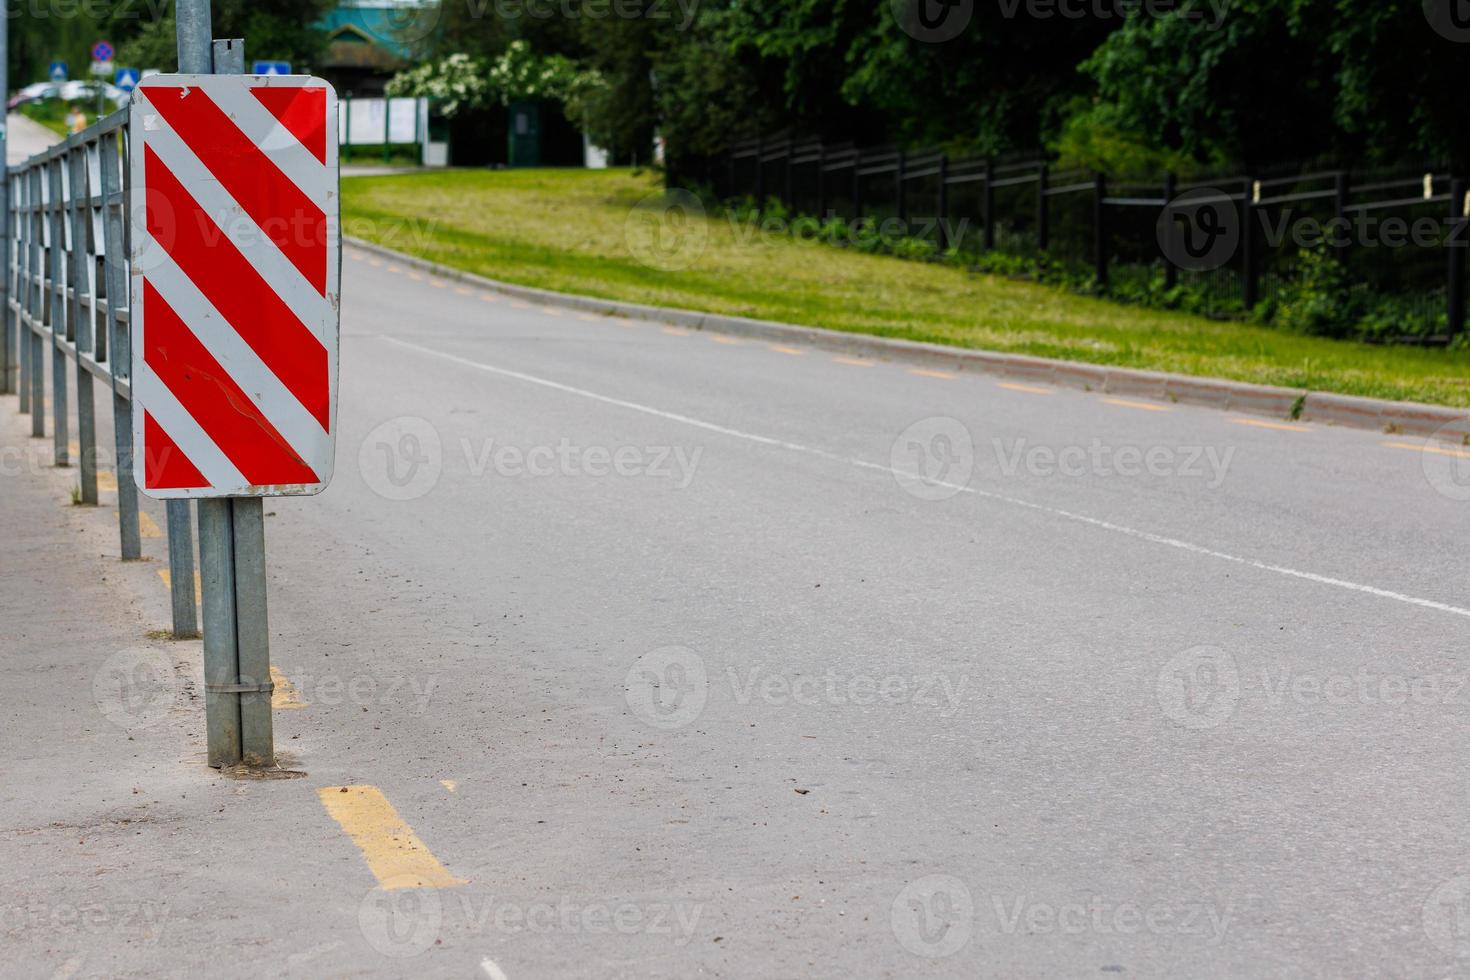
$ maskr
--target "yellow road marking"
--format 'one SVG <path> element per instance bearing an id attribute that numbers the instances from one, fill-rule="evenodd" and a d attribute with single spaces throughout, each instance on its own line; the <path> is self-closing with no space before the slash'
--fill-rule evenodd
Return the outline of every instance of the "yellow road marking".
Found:
<path id="1" fill-rule="evenodd" d="M 387 267 L 386 271 L 390 273 L 400 273 L 402 270 L 398 266 L 390 263 Z"/>
<path id="2" fill-rule="evenodd" d="M 414 271 L 408 271 L 408 276 L 411 280 L 423 282 L 425 277 Z"/>
<path id="3" fill-rule="evenodd" d="M 542 306 L 541 311 L 548 315 L 560 317 L 564 315 L 562 309 L 550 306 Z"/>
<path id="4" fill-rule="evenodd" d="M 472 295 L 474 291 L 466 287 L 460 286 L 455 288 L 455 292 L 460 295 L 466 295 L 464 296 Z"/>
<path id="5" fill-rule="evenodd" d="M 726 345 L 741 345 L 742 341 L 737 338 L 714 334 L 710 334 L 709 339 L 713 342 Z"/>
<path id="6" fill-rule="evenodd" d="M 78 457 L 80 456 L 80 446 L 79 442 L 75 440 L 68 441 L 68 451 L 71 456 Z"/>
<path id="7" fill-rule="evenodd" d="M 910 368 L 908 373 L 918 376 L 948 380 L 956 378 L 955 374 L 948 372 L 936 370 L 919 368 Z"/>
<path id="8" fill-rule="evenodd" d="M 770 345 L 769 349 L 775 352 L 795 356 L 802 356 L 805 352 L 800 349 L 779 345 Z"/>
<path id="9" fill-rule="evenodd" d="M 457 782 L 454 780 L 446 780 L 448 779 L 439 781 L 450 793 L 455 793 L 457 786 Z"/>
<path id="10" fill-rule="evenodd" d="M 430 280 L 430 283 L 433 288 L 443 289 L 448 288 L 448 284 L 445 282 L 437 280 Z"/>
<path id="11" fill-rule="evenodd" d="M 365 261 L 364 257 L 360 255 L 355 252 L 349 251 L 349 255 L 353 260 L 360 261 Z"/>
<path id="12" fill-rule="evenodd" d="M 140 534 L 141 538 L 147 538 L 154 539 L 163 537 L 163 532 L 153 519 L 145 512 L 140 510 L 138 514 Z"/>
<path id="13" fill-rule="evenodd" d="M 194 574 L 195 598 L 196 603 L 202 603 L 202 586 L 200 577 L 200 573 L 196 571 Z M 158 574 L 167 588 L 172 589 L 171 572 L 169 569 L 159 569 Z"/>
<path id="14" fill-rule="evenodd" d="M 1239 418 L 1231 418 L 1226 421 L 1235 424 L 1282 431 L 1303 432 L 1311 432 L 1310 428 L 1306 426 L 1263 420 Z"/>
<path id="15" fill-rule="evenodd" d="M 577 314 L 577 319 L 591 322 L 595 322 L 604 318 L 596 314 L 584 313 L 586 312 Z"/>
<path id="16" fill-rule="evenodd" d="M 451 875 L 403 820 L 377 787 L 369 785 L 320 788 L 319 796 L 327 812 L 342 828 L 361 852 L 368 866 L 384 890 L 453 887 L 467 883 Z"/>
<path id="17" fill-rule="evenodd" d="M 307 707 L 307 703 L 300 700 L 298 693 L 291 682 L 275 665 L 270 665 L 271 680 L 275 686 L 272 696 L 272 710 L 284 710 L 301 709 Z"/>
<path id="18" fill-rule="evenodd" d="M 384 263 L 379 259 L 375 258 L 371 258 L 369 261 L 372 266 L 378 267 L 382 267 Z"/>
<path id="19" fill-rule="evenodd" d="M 1401 449 L 1414 450 L 1466 459 L 1470 459 L 1470 450 L 1464 450 L 1425 444 L 1417 444 L 1391 441 L 1382 443 L 1384 447 Z"/>
<path id="20" fill-rule="evenodd" d="M 531 304 L 522 300 L 512 299 L 510 302 L 513 308 L 522 309 L 528 309 L 533 308 Z"/>
<path id="21" fill-rule="evenodd" d="M 1162 412 L 1173 411 L 1169 407 L 1150 403 L 1116 398 L 1103 398 L 1102 401 L 1107 404 L 1147 411 Z"/>
<path id="22" fill-rule="evenodd" d="M 103 491 L 116 492 L 117 488 L 116 476 L 114 472 L 106 470 L 99 470 L 96 475 L 98 490 Z"/>
<path id="23" fill-rule="evenodd" d="M 499 297 L 493 294 L 483 293 L 479 297 L 484 301 L 493 303 L 499 301 Z"/>
<path id="24" fill-rule="evenodd" d="M 677 327 L 669 326 L 664 326 L 661 330 L 665 333 L 674 336 L 689 336 L 689 331 Z"/>
<path id="25" fill-rule="evenodd" d="M 833 360 L 838 363 L 851 366 L 868 368 L 876 365 L 871 361 L 841 356 L 834 356 Z"/>
<path id="26" fill-rule="evenodd" d="M 1043 395 L 1049 395 L 1054 393 L 1052 389 L 1019 383 L 1011 382 L 997 382 L 997 386 L 1008 390 Z"/>
<path id="27" fill-rule="evenodd" d="M 619 327 L 627 329 L 634 329 L 638 326 L 635 322 L 627 319 L 618 319 L 614 321 Z"/>

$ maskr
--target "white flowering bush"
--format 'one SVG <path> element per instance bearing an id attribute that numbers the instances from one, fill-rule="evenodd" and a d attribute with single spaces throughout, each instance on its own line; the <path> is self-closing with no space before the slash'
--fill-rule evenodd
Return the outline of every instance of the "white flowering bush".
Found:
<path id="1" fill-rule="evenodd" d="M 541 56 L 535 53 L 525 40 L 515 40 L 496 58 L 479 58 L 460 53 L 422 64 L 398 74 L 387 84 L 388 95 L 395 97 L 425 97 L 435 100 L 443 114 L 451 117 L 466 109 L 480 109 L 495 105 L 506 106 L 521 99 L 549 99 L 561 102 L 569 118 L 580 119 L 587 96 L 602 85 L 602 77 L 594 70 L 582 69 L 575 61 L 560 55 Z"/>

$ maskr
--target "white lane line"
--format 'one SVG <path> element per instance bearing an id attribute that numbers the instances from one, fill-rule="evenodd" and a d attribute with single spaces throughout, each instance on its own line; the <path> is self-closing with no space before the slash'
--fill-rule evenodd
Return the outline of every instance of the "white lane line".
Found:
<path id="1" fill-rule="evenodd" d="M 386 342 L 478 370 L 521 381 L 759 444 L 772 446 L 862 468 L 883 472 L 908 480 L 915 480 L 1048 514 L 1152 543 L 1273 573 L 1470 618 L 1470 610 L 1440 602 L 1222 552 L 1189 542 L 1129 527 L 1086 515 L 964 485 L 929 479 L 919 474 L 858 458 L 844 456 L 814 447 L 734 429 L 687 416 L 616 398 L 524 373 L 479 362 L 395 338 L 384 336 Z"/>
<path id="2" fill-rule="evenodd" d="M 481 968 L 491 980 L 508 980 L 507 976 L 501 968 L 491 959 L 487 957 L 482 959 L 481 964 Z"/>

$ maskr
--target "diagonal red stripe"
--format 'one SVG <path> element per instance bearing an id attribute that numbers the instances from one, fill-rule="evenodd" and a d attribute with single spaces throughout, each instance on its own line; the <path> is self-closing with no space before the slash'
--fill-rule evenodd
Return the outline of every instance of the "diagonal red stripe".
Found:
<path id="1" fill-rule="evenodd" d="M 209 483 L 167 433 L 156 421 L 153 416 L 145 411 L 143 448 L 145 459 L 145 483 L 148 489 L 191 489 L 208 487 Z"/>
<path id="2" fill-rule="evenodd" d="M 257 87 L 250 89 L 255 98 L 280 121 L 289 132 L 325 166 L 326 160 L 327 134 L 326 105 L 326 90 L 318 87 L 294 87 Z"/>
<path id="3" fill-rule="evenodd" d="M 328 351 L 262 278 L 150 148 L 145 148 L 145 178 L 148 190 L 147 215 L 149 234 L 165 248 L 184 272 L 257 355 L 320 423 L 324 431 L 330 431 L 330 372 Z"/>
<path id="4" fill-rule="evenodd" d="M 327 276 L 326 218 L 322 209 L 269 159 L 200 88 L 158 86 L 146 89 L 147 99 L 205 166 L 271 241 L 275 243 L 321 295 L 325 296 Z"/>
<path id="5" fill-rule="evenodd" d="M 212 440 L 252 485 L 313 484 L 321 481 L 293 449 L 145 278 L 144 283 L 144 360 Z"/>

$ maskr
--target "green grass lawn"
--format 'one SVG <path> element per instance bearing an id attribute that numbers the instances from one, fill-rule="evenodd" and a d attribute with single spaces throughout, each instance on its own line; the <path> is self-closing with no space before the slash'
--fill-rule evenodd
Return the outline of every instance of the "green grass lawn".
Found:
<path id="1" fill-rule="evenodd" d="M 1378 397 L 1470 407 L 1470 352 L 1374 346 L 1301 336 L 1252 325 L 1116 304 L 1047 286 L 970 273 L 952 267 L 871 255 L 786 237 L 761 235 L 719 216 L 698 220 L 675 234 L 704 243 L 672 254 L 679 269 L 656 268 L 644 261 L 649 213 L 635 210 L 640 201 L 661 190 L 656 175 L 625 170 L 475 170 L 343 179 L 344 232 L 414 255 L 508 282 L 608 298 L 976 348 Z"/>

